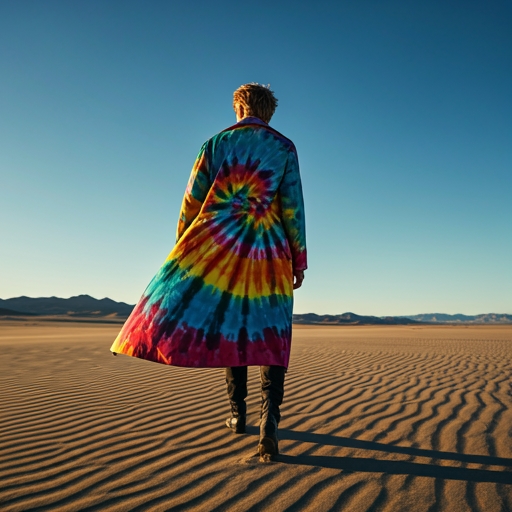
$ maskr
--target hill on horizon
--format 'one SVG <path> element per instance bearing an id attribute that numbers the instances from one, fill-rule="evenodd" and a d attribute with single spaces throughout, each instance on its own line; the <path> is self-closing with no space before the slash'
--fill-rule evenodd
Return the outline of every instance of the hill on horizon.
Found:
<path id="1" fill-rule="evenodd" d="M 88 295 L 80 295 L 68 298 L 50 297 L 33 298 L 24 296 L 6 299 L 0 299 L 0 317 L 43 316 L 58 316 L 90 318 L 116 318 L 123 319 L 128 317 L 134 306 L 123 302 L 118 302 L 109 298 L 97 299 Z M 351 312 L 335 315 L 320 315 L 315 313 L 297 314 L 292 315 L 294 324 L 325 325 L 397 325 L 420 324 L 505 324 L 512 323 L 512 314 L 500 314 L 492 313 L 473 315 L 433 313 L 413 315 L 387 316 L 383 317 L 359 315 Z"/>
<path id="2" fill-rule="evenodd" d="M 493 313 L 474 315 L 454 314 L 454 315 L 439 313 L 427 314 L 410 315 L 406 317 L 419 322 L 436 323 L 464 323 L 468 324 L 475 323 L 481 324 L 496 323 L 512 323 L 512 314 L 499 314 Z"/>
<path id="3" fill-rule="evenodd" d="M 117 302 L 108 298 L 96 299 L 88 295 L 81 295 L 68 298 L 48 297 L 32 298 L 24 296 L 7 299 L 0 299 L 0 308 L 10 310 L 12 315 L 17 314 L 25 314 L 46 316 L 51 315 L 63 315 L 73 317 L 89 317 L 96 318 L 117 316 L 118 317 L 128 317 L 134 306 L 121 302 Z M 8 316 L 0 311 L 0 316 Z"/>
<path id="4" fill-rule="evenodd" d="M 300 314 L 293 314 L 293 323 L 298 324 L 335 325 L 401 325 L 416 324 L 420 322 L 404 317 L 393 317 L 389 316 L 385 317 L 367 316 L 358 315 L 354 313 L 349 312 L 337 315 L 319 315 L 314 313 Z"/>

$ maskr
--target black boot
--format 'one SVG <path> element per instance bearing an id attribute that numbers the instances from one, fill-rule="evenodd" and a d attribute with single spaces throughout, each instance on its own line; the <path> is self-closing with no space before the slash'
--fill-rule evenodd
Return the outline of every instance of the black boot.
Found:
<path id="1" fill-rule="evenodd" d="M 245 433 L 246 429 L 246 406 L 245 399 L 247 396 L 247 367 L 228 367 L 226 370 L 226 380 L 228 396 L 230 401 L 232 416 L 226 420 L 226 426 L 236 433 L 241 434 Z"/>
<path id="2" fill-rule="evenodd" d="M 278 426 L 281 417 L 280 410 L 284 394 L 284 381 L 286 368 L 278 366 L 265 366 L 260 368 L 262 392 L 262 400 L 259 447 L 258 448 L 261 459 L 267 461 L 279 453 L 278 446 Z"/>

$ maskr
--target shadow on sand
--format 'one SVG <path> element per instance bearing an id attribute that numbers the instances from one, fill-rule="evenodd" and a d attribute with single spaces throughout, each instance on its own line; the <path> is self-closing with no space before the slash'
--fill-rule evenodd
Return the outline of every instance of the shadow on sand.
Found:
<path id="1" fill-rule="evenodd" d="M 373 458 L 360 458 L 306 455 L 290 456 L 281 454 L 276 458 L 276 462 L 337 469 L 349 472 L 365 472 L 408 475 L 477 482 L 489 482 L 507 484 L 512 484 L 512 471 L 492 471 L 480 469 L 472 469 L 444 466 L 432 463 L 428 464 L 400 461 L 385 460 Z M 489 456 L 475 455 L 390 445 L 375 442 L 283 429 L 279 429 L 279 436 L 280 440 L 296 441 L 313 444 L 354 448 L 393 454 L 403 454 L 418 457 L 425 457 L 435 459 L 439 461 L 446 460 L 475 464 L 505 466 L 512 469 L 512 459 Z M 247 426 L 247 433 L 251 435 L 259 435 L 259 428 Z"/>

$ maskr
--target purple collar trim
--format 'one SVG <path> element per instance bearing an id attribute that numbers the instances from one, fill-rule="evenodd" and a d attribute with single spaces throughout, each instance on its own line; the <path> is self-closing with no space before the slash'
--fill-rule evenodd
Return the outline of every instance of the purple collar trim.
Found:
<path id="1" fill-rule="evenodd" d="M 265 126 L 269 125 L 262 120 L 256 117 L 248 116 L 250 117 L 246 117 L 237 123 L 237 125 L 246 124 L 257 124 Z"/>

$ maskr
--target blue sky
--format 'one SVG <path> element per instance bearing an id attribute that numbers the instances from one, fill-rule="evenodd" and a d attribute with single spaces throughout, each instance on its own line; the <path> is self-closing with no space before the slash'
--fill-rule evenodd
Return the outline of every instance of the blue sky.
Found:
<path id="1" fill-rule="evenodd" d="M 309 261 L 304 287 L 296 293 L 295 312 L 391 315 L 436 312 L 457 313 L 512 312 L 512 4 L 507 1 L 436 1 L 422 2 L 357 0 L 334 2 L 129 1 L 1 1 L 0 6 L 0 238 L 0 297 L 87 294 L 135 303 L 173 245 L 179 207 L 194 158 L 205 140 L 236 121 L 231 106 L 233 89 L 246 82 L 270 83 L 280 102 L 271 125 L 292 139 L 298 148 L 305 194 Z"/>

